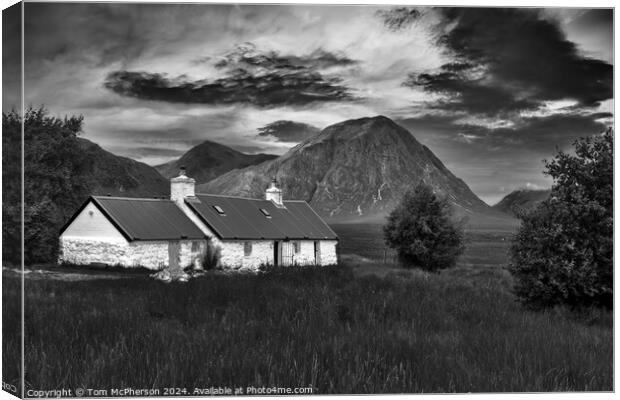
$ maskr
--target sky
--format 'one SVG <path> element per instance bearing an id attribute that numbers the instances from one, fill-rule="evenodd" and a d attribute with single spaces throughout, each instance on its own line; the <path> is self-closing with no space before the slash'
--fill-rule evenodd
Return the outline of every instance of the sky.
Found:
<path id="1" fill-rule="evenodd" d="M 385 115 L 408 129 L 414 137 L 433 151 L 455 175 L 463 179 L 479 197 L 491 205 L 513 190 L 548 188 L 552 181 L 543 174 L 543 159 L 550 159 L 559 150 L 566 150 L 577 137 L 599 133 L 613 123 L 613 14 L 611 9 L 420 8 L 390 6 L 262 5 L 75 3 L 25 3 L 25 102 L 34 106 L 44 105 L 52 115 L 84 115 L 84 137 L 114 153 L 154 165 L 174 159 L 204 140 L 212 140 L 245 152 L 280 154 L 319 129 L 347 119 Z M 18 104 L 5 89 L 3 111 Z M 19 81 L 7 74 L 2 79 L 6 90 Z M 3 67 L 10 72 L 12 63 L 3 55 Z"/>

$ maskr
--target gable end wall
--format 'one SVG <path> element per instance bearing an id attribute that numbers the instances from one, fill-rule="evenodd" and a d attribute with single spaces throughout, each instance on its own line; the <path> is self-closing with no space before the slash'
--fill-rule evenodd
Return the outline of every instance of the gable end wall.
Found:
<path id="1" fill-rule="evenodd" d="M 122 234 L 91 200 L 62 233 L 61 238 L 70 238 L 89 239 L 101 242 L 127 243 L 126 238 Z"/>

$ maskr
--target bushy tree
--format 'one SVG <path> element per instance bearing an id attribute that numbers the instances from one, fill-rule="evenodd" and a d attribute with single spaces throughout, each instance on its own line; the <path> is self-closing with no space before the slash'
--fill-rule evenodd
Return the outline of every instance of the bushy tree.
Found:
<path id="1" fill-rule="evenodd" d="M 2 187 L 2 212 L 3 216 L 2 231 L 2 244 L 3 264 L 8 262 L 16 265 L 20 264 L 21 252 L 21 239 L 22 235 L 21 226 L 21 196 L 22 192 L 21 173 L 22 175 L 21 166 L 22 148 L 21 141 L 21 117 L 14 111 L 7 113 L 3 113 L 2 126 L 2 174 L 3 178 Z"/>
<path id="2" fill-rule="evenodd" d="M 84 201 L 90 192 L 85 174 L 90 162 L 81 150 L 78 138 L 83 120 L 82 116 L 59 118 L 49 116 L 45 108 L 31 108 L 27 109 L 23 118 L 24 128 L 24 182 L 24 261 L 27 263 L 55 261 L 57 255 L 59 230 L 79 204 Z M 9 193 L 3 198 L 3 248 L 5 259 L 14 263 L 20 263 L 21 232 L 19 228 L 21 219 L 21 137 L 22 117 L 15 111 L 3 113 L 3 189 L 9 189 Z"/>
<path id="3" fill-rule="evenodd" d="M 405 267 L 418 267 L 425 270 L 434 272 L 454 266 L 457 258 L 464 251 L 462 225 L 453 220 L 450 205 L 446 199 L 438 197 L 428 185 L 421 183 L 413 189 L 407 192 L 398 206 L 390 213 L 387 223 L 384 227 L 384 236 L 386 244 L 390 247 L 396 249 L 399 260 Z"/>
<path id="4" fill-rule="evenodd" d="M 534 210 L 521 216 L 522 224 L 513 244 L 510 270 L 515 279 L 515 292 L 522 302 L 533 308 L 540 308 L 563 304 L 573 307 L 594 306 L 612 307 L 613 301 L 613 132 L 609 130 L 603 134 L 577 140 L 574 144 L 574 154 L 561 152 L 552 160 L 546 163 L 546 173 L 554 179 L 550 197 Z"/>

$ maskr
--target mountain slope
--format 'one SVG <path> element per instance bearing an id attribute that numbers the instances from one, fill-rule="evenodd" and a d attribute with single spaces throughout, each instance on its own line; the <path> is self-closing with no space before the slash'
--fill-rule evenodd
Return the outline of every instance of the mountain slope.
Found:
<path id="1" fill-rule="evenodd" d="M 448 197 L 460 214 L 491 211 L 490 207 L 477 197 L 462 180 L 454 176 L 429 149 L 422 145 L 405 129 L 385 116 L 346 121 L 327 127 L 317 135 L 304 141 L 276 159 L 243 169 L 229 172 L 197 188 L 197 192 L 256 197 L 262 197 L 267 184 L 273 177 L 277 177 L 285 198 L 306 200 L 323 216 L 334 218 L 367 217 L 373 215 L 386 215 L 397 203 L 404 192 L 421 181 L 431 185 L 437 192 Z"/>
<path id="2" fill-rule="evenodd" d="M 276 158 L 278 156 L 267 154 L 261 154 L 251 155 L 245 154 L 223 145 L 210 141 L 206 141 L 194 147 L 178 159 L 155 167 L 164 177 L 169 178 L 178 175 L 179 169 L 182 166 L 186 167 L 187 174 L 193 178 L 199 183 L 206 182 L 233 169 L 244 168 L 251 165 L 259 164 L 267 160 Z"/>
<path id="3" fill-rule="evenodd" d="M 113 195 L 117 196 L 138 197 L 167 196 L 169 192 L 169 181 L 158 173 L 154 168 L 146 164 L 124 157 L 117 156 L 103 149 L 99 145 L 79 137 L 80 146 L 91 162 L 90 167 L 86 172 L 92 193 L 98 195 Z"/>
<path id="4" fill-rule="evenodd" d="M 547 199 L 550 194 L 550 190 L 516 190 L 507 195 L 498 203 L 491 208 L 511 215 L 516 216 L 519 210 L 529 211 L 533 209 L 541 202 Z"/>

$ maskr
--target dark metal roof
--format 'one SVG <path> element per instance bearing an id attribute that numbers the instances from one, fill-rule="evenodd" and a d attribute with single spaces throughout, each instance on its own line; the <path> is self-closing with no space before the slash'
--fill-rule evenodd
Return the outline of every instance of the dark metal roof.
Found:
<path id="1" fill-rule="evenodd" d="M 92 196 L 84 204 L 64 226 L 61 233 L 65 230 L 91 200 L 102 212 L 129 241 L 140 240 L 164 240 L 187 239 L 201 239 L 205 237 L 204 233 L 193 223 L 173 201 L 165 199 L 126 198 L 102 196 Z"/>
<path id="2" fill-rule="evenodd" d="M 197 194 L 195 199 L 185 199 L 186 204 L 222 239 L 265 239 L 269 240 L 298 239 L 337 239 L 337 235 L 328 226 L 305 201 L 284 201 L 284 207 L 278 207 L 271 201 L 236 197 L 201 194 Z M 215 206 L 222 207 L 224 214 L 217 213 Z M 267 211 L 270 217 L 261 212 L 261 208 Z"/>

